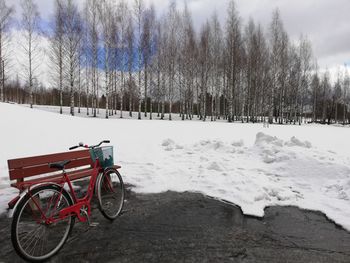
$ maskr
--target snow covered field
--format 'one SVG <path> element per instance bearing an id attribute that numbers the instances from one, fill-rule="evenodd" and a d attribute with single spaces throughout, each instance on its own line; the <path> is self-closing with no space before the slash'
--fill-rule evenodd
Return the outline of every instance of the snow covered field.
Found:
<path id="1" fill-rule="evenodd" d="M 71 146 L 81 141 L 91 145 L 105 139 L 110 139 L 115 148 L 115 161 L 122 166 L 121 174 L 127 183 L 135 185 L 134 192 L 155 193 L 168 190 L 179 191 L 197 191 L 214 197 L 232 202 L 240 206 L 245 214 L 263 216 L 264 207 L 272 205 L 294 205 L 302 208 L 322 211 L 331 219 L 350 230 L 350 157 L 349 128 L 316 125 L 290 126 L 274 125 L 264 129 L 262 124 L 238 124 L 203 122 L 159 121 L 116 119 L 97 119 L 73 117 L 20 106 L 0 103 L 0 212 L 5 210 L 8 202 L 17 191 L 9 187 L 7 167 L 7 159 L 65 151 Z"/>

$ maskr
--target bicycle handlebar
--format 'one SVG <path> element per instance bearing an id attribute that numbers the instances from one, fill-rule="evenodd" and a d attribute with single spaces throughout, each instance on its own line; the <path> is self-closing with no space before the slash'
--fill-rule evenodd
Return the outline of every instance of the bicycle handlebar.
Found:
<path id="1" fill-rule="evenodd" d="M 70 147 L 69 150 L 72 150 L 78 148 L 80 146 L 72 146 L 74 147 Z"/>
<path id="2" fill-rule="evenodd" d="M 110 140 L 105 140 L 101 141 L 99 144 L 92 146 L 84 145 L 82 142 L 75 146 L 70 147 L 69 150 L 71 150 L 81 147 L 86 148 L 93 149 L 100 146 L 101 144 L 106 143 L 110 143 Z"/>

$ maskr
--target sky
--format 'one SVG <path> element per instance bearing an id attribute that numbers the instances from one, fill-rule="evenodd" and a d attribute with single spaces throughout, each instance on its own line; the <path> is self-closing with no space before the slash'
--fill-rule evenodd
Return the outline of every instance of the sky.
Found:
<path id="1" fill-rule="evenodd" d="M 342 67 L 346 63 L 350 65 L 350 18 L 349 14 L 350 6 L 350 0 L 248 0 L 236 0 L 237 8 L 240 16 L 244 24 L 251 18 L 260 23 L 267 29 L 271 20 L 273 10 L 279 8 L 284 24 L 286 30 L 293 41 L 297 41 L 302 33 L 309 37 L 313 47 L 313 52 L 318 61 L 320 69 L 328 68 L 333 69 L 338 67 Z M 194 25 L 198 30 L 204 22 L 211 17 L 215 9 L 223 26 L 225 22 L 228 0 L 187 0 L 188 5 L 193 17 Z M 39 7 L 42 18 L 48 20 L 53 13 L 53 6 L 54 0 L 35 0 Z M 155 5 L 158 15 L 160 15 L 165 12 L 169 4 L 170 0 L 144 0 L 148 6 L 151 2 Z M 22 11 L 20 7 L 20 0 L 6 0 L 10 4 L 15 5 L 16 9 L 16 17 L 20 17 Z M 184 0 L 177 0 L 177 4 L 179 8 L 184 7 Z M 75 0 L 79 5 L 83 5 L 84 0 Z M 132 2 L 132 0 L 127 0 L 127 2 Z"/>

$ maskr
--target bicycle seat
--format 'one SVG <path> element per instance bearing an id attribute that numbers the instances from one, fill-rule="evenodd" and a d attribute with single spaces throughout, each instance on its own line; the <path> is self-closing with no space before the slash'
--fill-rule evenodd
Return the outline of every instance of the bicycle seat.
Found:
<path id="1" fill-rule="evenodd" d="M 55 168 L 59 170 L 63 170 L 65 166 L 71 162 L 70 160 L 66 160 L 64 161 L 53 163 L 49 163 L 49 167 L 51 168 Z"/>

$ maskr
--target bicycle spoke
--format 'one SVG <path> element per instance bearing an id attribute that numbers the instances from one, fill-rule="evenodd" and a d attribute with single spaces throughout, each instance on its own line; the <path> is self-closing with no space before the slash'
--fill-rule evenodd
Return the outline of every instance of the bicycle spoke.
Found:
<path id="1" fill-rule="evenodd" d="M 38 255 L 41 255 L 43 252 L 43 248 L 45 243 L 44 242 L 45 240 L 44 239 L 46 231 L 46 227 L 42 227 L 42 229 L 40 237 L 38 247 L 37 245 L 38 251 Z"/>
<path id="2" fill-rule="evenodd" d="M 27 241 L 26 242 L 26 243 L 22 244 L 25 245 L 31 236 L 33 236 L 33 234 L 37 231 L 39 227 L 29 232 L 27 232 L 26 236 L 22 239 Z"/>
<path id="3" fill-rule="evenodd" d="M 39 241 L 40 243 L 40 237 L 39 236 L 35 236 L 35 242 L 31 250 L 30 249 L 30 254 L 36 255 L 34 254 L 36 253 L 34 253 L 36 248 L 38 247 L 36 246 Z"/>
<path id="4" fill-rule="evenodd" d="M 44 245 L 47 241 L 47 237 L 48 237 L 46 233 L 46 228 L 43 229 L 45 229 L 44 232 L 44 237 L 43 241 L 42 246 L 41 254 L 44 254 Z"/>
<path id="5" fill-rule="evenodd" d="M 33 234 L 31 239 L 28 239 L 22 247 L 23 247 L 23 249 L 27 248 L 31 245 L 29 244 L 32 244 L 33 240 L 35 240 L 37 231 L 39 231 L 37 230 L 41 228 L 37 228 Z M 28 240 L 30 241 L 28 244 Z"/>

